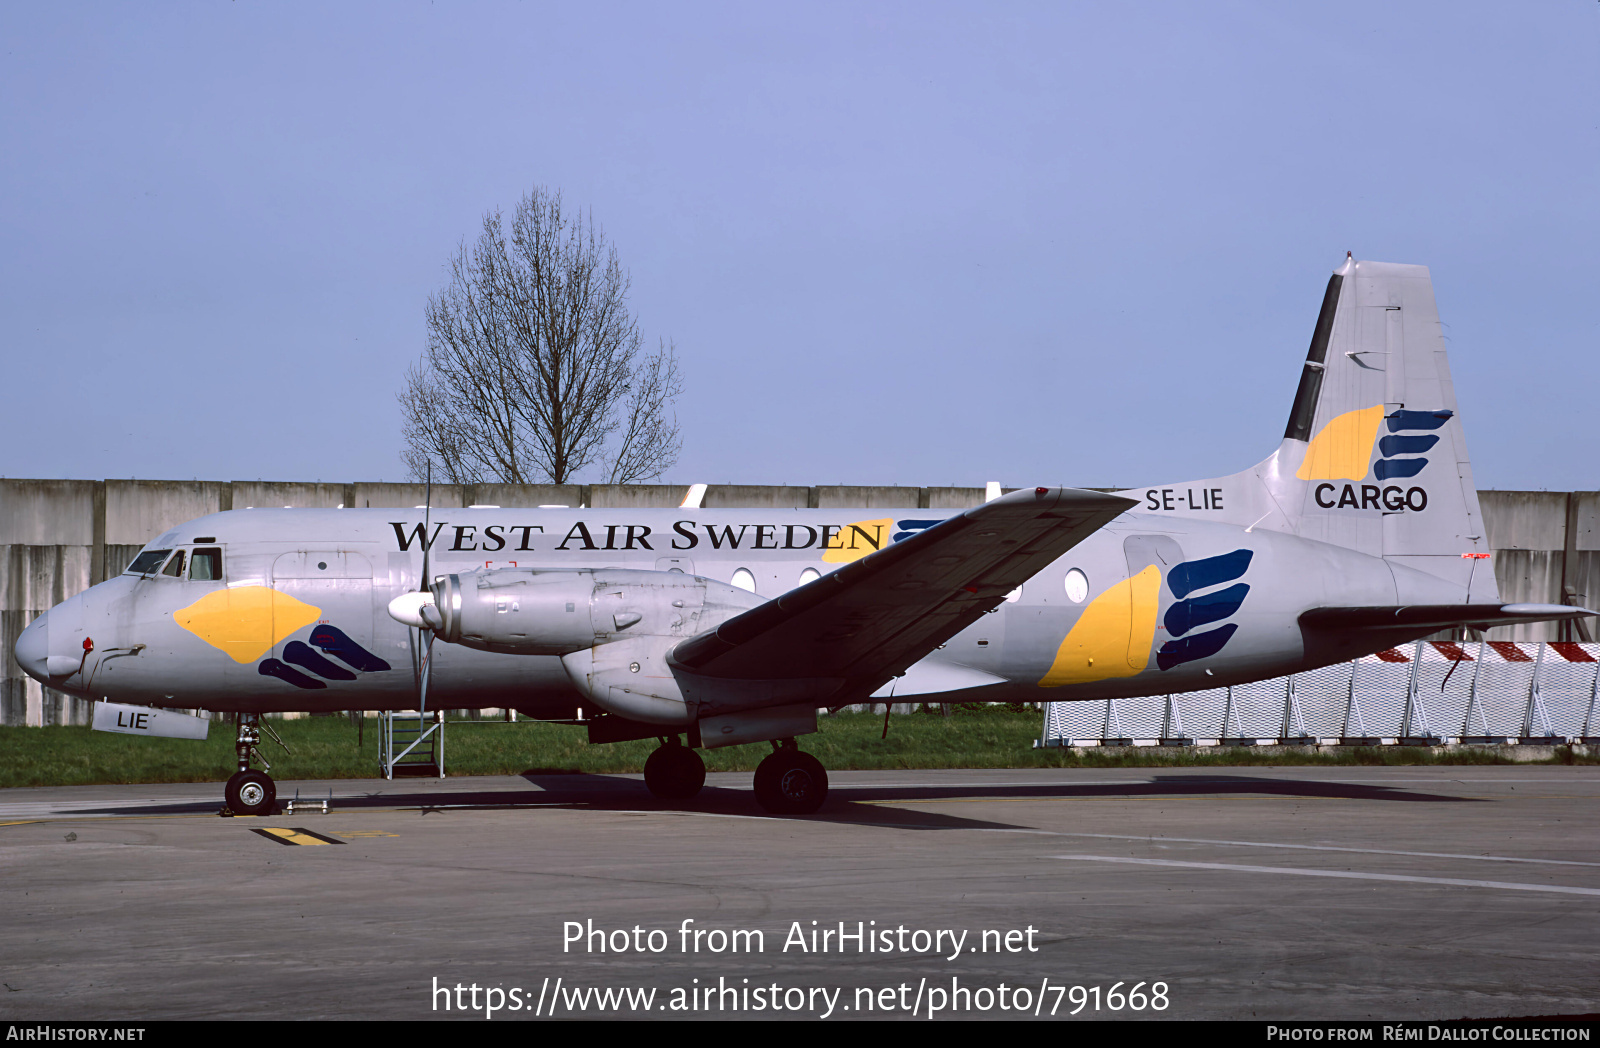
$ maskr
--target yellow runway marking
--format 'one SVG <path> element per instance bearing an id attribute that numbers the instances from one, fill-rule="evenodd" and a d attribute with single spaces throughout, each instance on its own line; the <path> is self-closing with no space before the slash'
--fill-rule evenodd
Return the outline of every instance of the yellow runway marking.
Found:
<path id="1" fill-rule="evenodd" d="M 7 826 L 14 826 L 35 824 L 44 820 L 23 820 L 21 821 L 16 821 L 0 822 L 0 827 Z"/>
<path id="2" fill-rule="evenodd" d="M 343 842 L 332 839 L 302 828 L 267 827 L 251 830 L 253 832 L 287 845 L 315 845 L 342 844 Z"/>

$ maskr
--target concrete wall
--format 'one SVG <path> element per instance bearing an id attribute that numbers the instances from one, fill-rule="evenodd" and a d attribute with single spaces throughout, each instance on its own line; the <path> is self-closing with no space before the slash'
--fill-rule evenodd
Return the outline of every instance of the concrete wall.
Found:
<path id="1" fill-rule="evenodd" d="M 1541 492 L 1485 491 L 1479 493 L 1494 568 L 1502 599 L 1508 602 L 1565 603 L 1594 607 L 1600 600 L 1600 492 Z M 1593 639 L 1593 619 L 1580 631 L 1545 623 L 1493 631 L 1492 639 L 1540 641 Z"/>
<path id="2" fill-rule="evenodd" d="M 400 483 L 200 482 L 137 480 L 92 481 L 0 479 L 0 724 L 88 723 L 91 705 L 44 688 L 22 674 L 11 653 L 17 636 L 32 619 L 58 602 L 122 570 L 142 546 L 173 525 L 211 512 L 246 507 L 409 507 L 424 504 L 425 485 Z M 1479 492 L 1502 599 L 1535 603 L 1600 603 L 1600 492 Z M 920 508 L 949 511 L 982 503 L 982 487 L 798 486 L 710 485 L 701 504 L 707 508 Z M 688 485 L 433 485 L 432 504 L 442 507 L 481 505 L 533 508 L 538 506 L 673 507 L 682 504 Z M 1494 631 L 1492 639 L 1541 640 L 1590 639 L 1543 624 Z"/>

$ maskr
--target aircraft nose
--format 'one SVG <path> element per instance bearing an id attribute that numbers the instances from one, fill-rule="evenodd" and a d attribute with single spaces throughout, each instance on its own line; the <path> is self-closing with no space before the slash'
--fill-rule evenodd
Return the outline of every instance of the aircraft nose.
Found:
<path id="1" fill-rule="evenodd" d="M 47 612 L 38 617 L 23 630 L 14 647 L 14 655 L 19 666 L 31 677 L 43 684 L 49 684 L 48 659 Z"/>

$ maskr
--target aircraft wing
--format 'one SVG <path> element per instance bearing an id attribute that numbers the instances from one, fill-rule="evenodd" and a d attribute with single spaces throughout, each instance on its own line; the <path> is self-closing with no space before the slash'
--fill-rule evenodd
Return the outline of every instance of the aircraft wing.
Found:
<path id="1" fill-rule="evenodd" d="M 757 680 L 833 678 L 844 682 L 828 703 L 859 701 L 1001 603 L 1011 591 L 1137 502 L 1117 495 L 1067 488 L 1035 488 L 1016 491 L 951 518 L 721 624 L 718 628 L 678 644 L 671 661 L 689 672 L 715 678 Z"/>

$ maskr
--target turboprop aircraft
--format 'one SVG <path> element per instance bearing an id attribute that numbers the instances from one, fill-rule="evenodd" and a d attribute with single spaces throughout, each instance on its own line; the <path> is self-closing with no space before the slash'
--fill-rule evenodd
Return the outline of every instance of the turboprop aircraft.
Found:
<path id="1" fill-rule="evenodd" d="M 1282 443 L 1256 467 L 1229 476 L 1106 492 L 1047 487 L 1018 489 L 965 512 L 657 509 L 243 510 L 208 515 L 169 530 L 140 552 L 124 573 L 65 601 L 29 625 L 14 647 L 19 664 L 44 685 L 90 699 L 237 713 L 238 769 L 224 792 L 236 814 L 274 811 L 273 780 L 253 767 L 263 712 L 512 707 L 533 718 L 572 720 L 582 707 L 591 743 L 658 737 L 644 780 L 661 797 L 693 797 L 705 779 L 699 748 L 770 742 L 754 779 L 757 800 L 774 813 L 814 812 L 827 792 L 826 770 L 794 742 L 817 728 L 817 710 L 877 699 L 953 702 L 1072 700 L 1174 693 L 1274 677 L 1385 649 L 1443 628 L 1492 626 L 1595 614 L 1575 607 L 1500 603 L 1426 267 L 1347 260 L 1330 278 Z"/>

